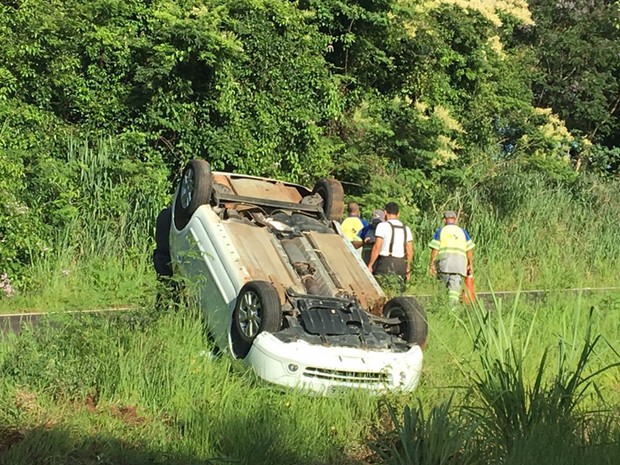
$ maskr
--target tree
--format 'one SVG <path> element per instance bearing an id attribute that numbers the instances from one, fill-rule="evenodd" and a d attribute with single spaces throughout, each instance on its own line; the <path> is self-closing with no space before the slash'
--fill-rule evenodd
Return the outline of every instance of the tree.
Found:
<path id="1" fill-rule="evenodd" d="M 328 129 L 344 142 L 340 154 L 339 177 L 351 183 L 354 194 L 361 195 L 369 185 L 376 192 L 377 186 L 392 186 L 385 195 L 400 198 L 403 205 L 419 204 L 435 194 L 442 180 L 462 182 L 471 163 L 485 163 L 499 156 L 505 126 L 516 127 L 522 132 L 528 129 L 527 118 L 532 114 L 530 82 L 531 56 L 521 44 L 504 45 L 503 38 L 519 24 L 532 22 L 528 11 L 520 2 L 429 2 L 417 1 L 375 2 L 355 1 L 325 2 L 318 0 L 307 2 L 316 12 L 316 21 L 333 46 L 326 55 L 334 72 L 342 76 L 347 115 Z"/>
<path id="2" fill-rule="evenodd" d="M 568 128 L 596 143 L 611 147 L 620 145 L 620 120 L 619 116 L 620 92 L 620 7 L 618 2 L 605 0 L 560 0 L 551 2 L 544 0 L 533 0 L 529 2 L 536 25 L 522 30 L 523 34 L 531 43 L 538 59 L 537 70 L 533 85 L 536 106 L 552 108 L 566 123 Z"/>

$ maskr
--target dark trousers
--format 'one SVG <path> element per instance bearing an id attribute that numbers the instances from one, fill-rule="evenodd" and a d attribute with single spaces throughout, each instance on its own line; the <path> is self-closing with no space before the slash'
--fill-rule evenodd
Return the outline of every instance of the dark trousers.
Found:
<path id="1" fill-rule="evenodd" d="M 405 257 L 400 258 L 394 257 L 379 256 L 374 266 L 374 270 L 373 271 L 375 275 L 383 275 L 394 274 L 402 278 L 403 284 L 406 280 L 406 267 L 407 265 Z"/>

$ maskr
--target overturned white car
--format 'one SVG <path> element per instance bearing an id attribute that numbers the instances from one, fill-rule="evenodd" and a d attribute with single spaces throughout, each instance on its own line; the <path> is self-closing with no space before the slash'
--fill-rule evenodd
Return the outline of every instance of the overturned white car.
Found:
<path id="1" fill-rule="evenodd" d="M 425 313 L 412 297 L 397 297 L 387 301 L 384 293 L 350 243 L 342 236 L 338 222 L 344 207 L 342 186 L 334 179 L 320 179 L 312 190 L 288 182 L 224 172 L 213 172 L 205 160 L 191 160 L 185 168 L 172 205 L 158 221 L 158 250 L 155 255 L 155 268 L 161 274 L 177 273 L 194 282 L 198 300 L 209 331 L 220 349 L 245 362 L 262 378 L 272 383 L 326 393 L 344 387 L 364 388 L 376 392 L 391 390 L 411 391 L 418 385 L 428 330 Z"/>

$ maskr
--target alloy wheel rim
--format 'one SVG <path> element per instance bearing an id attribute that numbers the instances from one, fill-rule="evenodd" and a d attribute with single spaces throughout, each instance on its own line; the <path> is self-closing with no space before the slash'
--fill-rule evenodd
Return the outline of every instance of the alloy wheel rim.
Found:
<path id="1" fill-rule="evenodd" d="M 184 174 L 181 184 L 180 192 L 181 198 L 181 203 L 182 207 L 187 209 L 191 203 L 193 197 L 194 183 L 194 172 L 192 169 L 188 169 Z"/>
<path id="2" fill-rule="evenodd" d="M 258 295 L 252 292 L 246 292 L 243 296 L 239 308 L 239 314 L 238 319 L 240 328 L 244 335 L 250 338 L 255 337 L 258 333 L 260 327 L 262 306 Z"/>

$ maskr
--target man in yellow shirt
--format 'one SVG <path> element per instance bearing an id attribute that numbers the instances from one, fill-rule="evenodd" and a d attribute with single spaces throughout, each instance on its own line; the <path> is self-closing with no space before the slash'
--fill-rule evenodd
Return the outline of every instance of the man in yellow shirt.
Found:
<path id="1" fill-rule="evenodd" d="M 364 220 L 360 218 L 360 209 L 358 204 L 354 202 L 350 202 L 347 207 L 348 216 L 341 224 L 341 228 L 345 237 L 350 241 L 356 249 L 360 249 L 364 243 L 360 233 L 367 224 Z"/>

